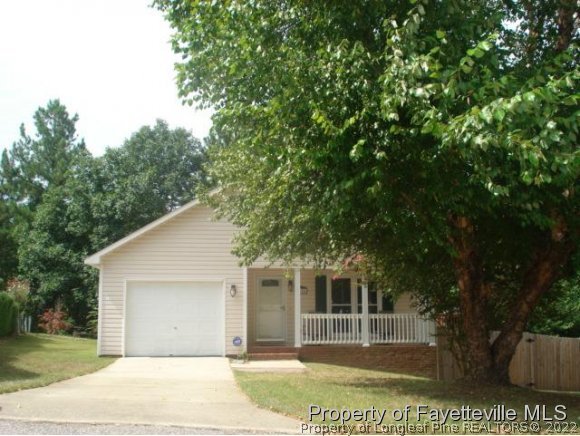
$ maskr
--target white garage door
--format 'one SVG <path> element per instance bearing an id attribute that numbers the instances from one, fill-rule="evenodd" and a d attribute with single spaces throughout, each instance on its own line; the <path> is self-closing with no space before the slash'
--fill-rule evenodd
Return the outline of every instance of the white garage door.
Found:
<path id="1" fill-rule="evenodd" d="M 224 306 L 222 283 L 164 282 L 129 282 L 127 286 L 125 324 L 125 356 L 199 356 L 224 355 Z"/>

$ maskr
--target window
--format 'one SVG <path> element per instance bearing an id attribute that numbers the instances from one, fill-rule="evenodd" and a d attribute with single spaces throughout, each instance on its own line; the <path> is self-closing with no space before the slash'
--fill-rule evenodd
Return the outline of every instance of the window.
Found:
<path id="1" fill-rule="evenodd" d="M 352 313 L 351 300 L 351 280 L 347 278 L 340 278 L 332 280 L 331 285 L 331 290 L 332 304 L 331 313 Z"/>
<path id="2" fill-rule="evenodd" d="M 382 306 L 383 312 L 392 313 L 394 312 L 394 301 L 392 295 L 384 293 L 382 295 Z"/>
<path id="3" fill-rule="evenodd" d="M 379 309 L 378 298 L 378 291 L 376 283 L 370 282 L 369 285 L 369 314 L 378 313 Z M 394 302 L 393 297 L 385 292 L 381 293 L 382 304 L 381 313 L 394 313 Z M 362 313 L 362 288 L 360 284 L 357 287 L 357 307 L 358 313 Z"/>

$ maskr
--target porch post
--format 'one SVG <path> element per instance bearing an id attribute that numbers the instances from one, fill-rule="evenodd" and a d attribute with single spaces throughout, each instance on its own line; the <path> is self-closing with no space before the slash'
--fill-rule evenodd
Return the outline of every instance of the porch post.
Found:
<path id="1" fill-rule="evenodd" d="M 369 310 L 368 287 L 368 283 L 363 281 L 362 286 L 362 340 L 363 342 L 362 346 L 366 347 L 370 346 L 369 337 Z"/>
<path id="2" fill-rule="evenodd" d="M 294 308 L 294 343 L 295 347 L 301 347 L 301 294 L 301 273 L 300 268 L 294 268 Z"/>

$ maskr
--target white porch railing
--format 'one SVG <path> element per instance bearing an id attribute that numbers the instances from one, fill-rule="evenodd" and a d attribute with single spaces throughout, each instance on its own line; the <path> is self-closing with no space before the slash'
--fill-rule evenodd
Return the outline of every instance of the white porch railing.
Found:
<path id="1" fill-rule="evenodd" d="M 430 330 L 432 323 L 416 314 L 369 314 L 369 335 L 370 343 L 382 344 L 391 343 L 427 343 L 431 342 L 432 336 Z"/>
<path id="2" fill-rule="evenodd" d="M 366 342 L 371 344 L 412 343 L 426 344 L 434 342 L 434 327 L 432 321 L 423 318 L 415 314 L 368 314 L 368 338 L 365 342 L 362 326 L 363 320 L 363 314 L 302 314 L 302 344 L 307 345 L 338 344 L 362 344 Z"/>
<path id="3" fill-rule="evenodd" d="M 361 325 L 362 319 L 362 314 L 302 314 L 302 344 L 353 344 L 362 343 Z"/>

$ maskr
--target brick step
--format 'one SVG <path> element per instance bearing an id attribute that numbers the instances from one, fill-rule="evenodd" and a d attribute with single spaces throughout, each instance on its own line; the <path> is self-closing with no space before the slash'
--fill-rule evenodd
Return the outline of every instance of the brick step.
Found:
<path id="1" fill-rule="evenodd" d="M 249 352 L 248 356 L 250 360 L 291 360 L 298 359 L 298 353 L 294 352 Z"/>
<path id="2" fill-rule="evenodd" d="M 277 346 L 250 346 L 248 350 L 249 353 L 296 353 L 299 351 L 295 347 L 289 346 Z"/>

